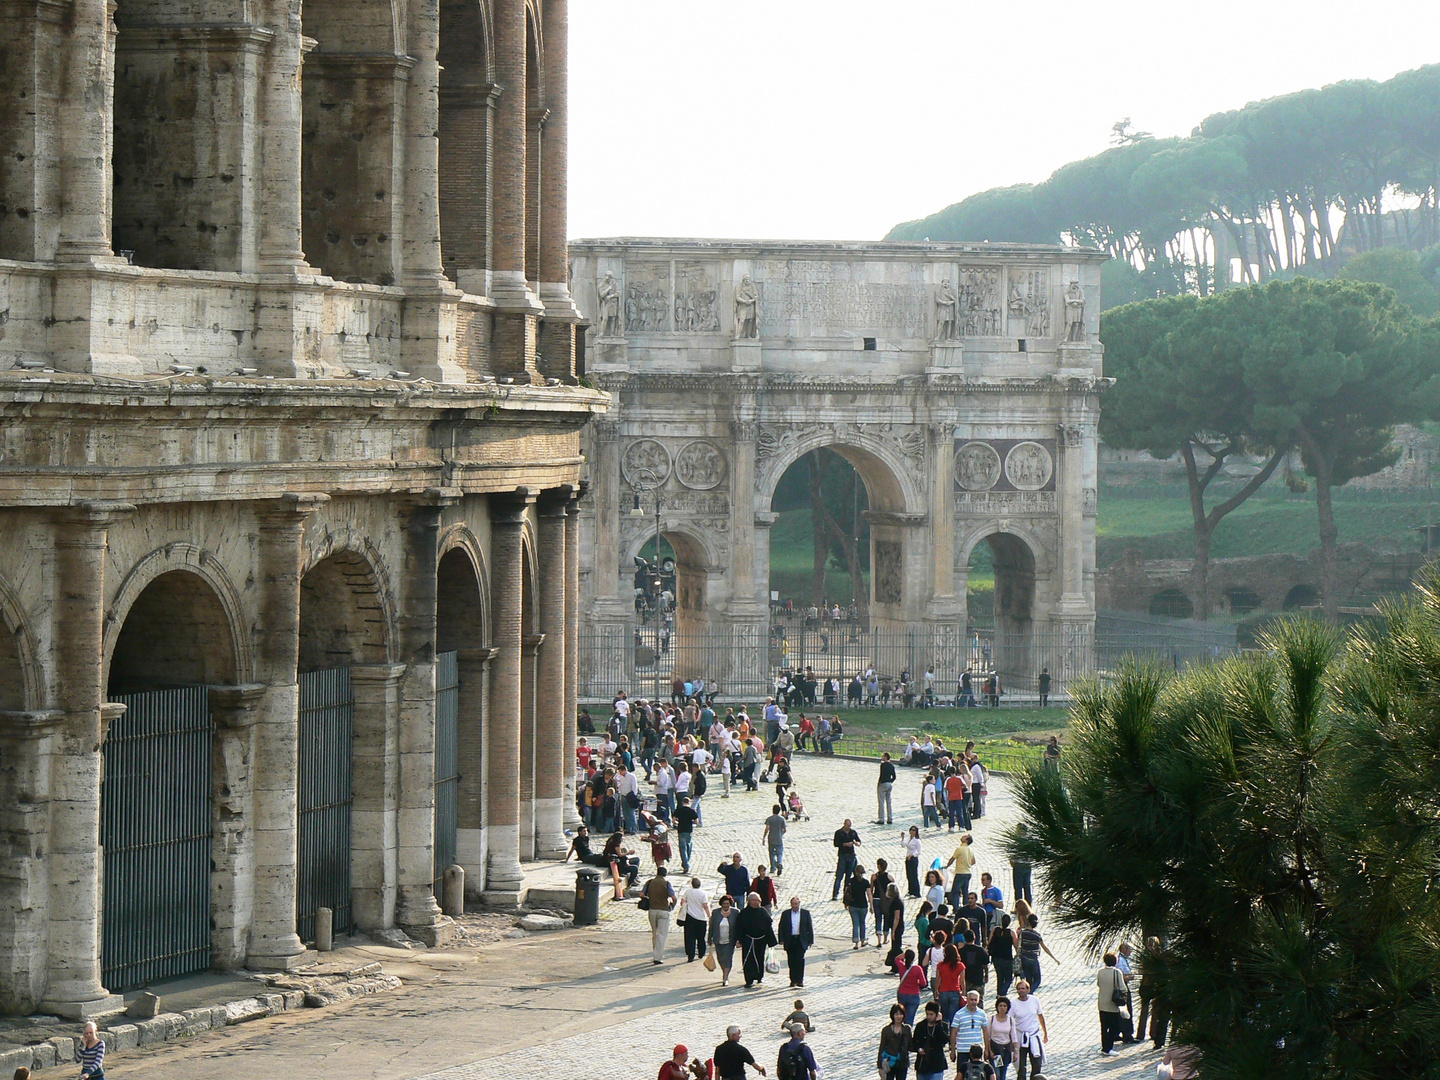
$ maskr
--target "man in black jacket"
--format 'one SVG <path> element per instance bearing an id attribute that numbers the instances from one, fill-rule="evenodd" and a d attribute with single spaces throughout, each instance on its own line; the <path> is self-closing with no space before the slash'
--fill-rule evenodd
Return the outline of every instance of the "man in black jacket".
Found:
<path id="1" fill-rule="evenodd" d="M 789 910 L 779 915 L 778 938 L 787 955 L 791 987 L 803 987 L 805 960 L 805 952 L 815 943 L 810 911 L 802 907 L 798 896 L 791 897 Z"/>
<path id="2" fill-rule="evenodd" d="M 893 824 L 892 790 L 896 779 L 896 770 L 888 752 L 882 753 L 877 790 L 877 817 L 876 824 Z"/>
<path id="3" fill-rule="evenodd" d="M 833 844 L 837 851 L 837 862 L 832 893 L 832 901 L 838 898 L 842 884 L 857 865 L 856 847 L 861 843 L 859 835 L 853 828 L 852 820 L 846 817 L 841 828 L 836 831 L 833 838 Z"/>

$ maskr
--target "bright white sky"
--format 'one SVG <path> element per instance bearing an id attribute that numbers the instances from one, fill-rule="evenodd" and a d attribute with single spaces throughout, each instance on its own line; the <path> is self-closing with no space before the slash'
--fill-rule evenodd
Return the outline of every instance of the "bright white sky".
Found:
<path id="1" fill-rule="evenodd" d="M 1187 134 L 1204 116 L 1253 100 L 1349 78 L 1381 78 L 1440 59 L 1440 0 L 866 0 L 570 0 L 570 232 L 573 237 L 632 235 L 815 239 L 875 239 L 899 221 L 920 217 L 987 187 L 1042 180 L 1061 164 L 1105 148 L 1114 121 L 1128 115 L 1136 128 L 1160 135 Z"/>

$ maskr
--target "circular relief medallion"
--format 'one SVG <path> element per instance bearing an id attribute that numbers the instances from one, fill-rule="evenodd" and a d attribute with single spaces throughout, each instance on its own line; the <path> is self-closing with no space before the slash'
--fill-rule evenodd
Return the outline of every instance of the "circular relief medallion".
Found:
<path id="1" fill-rule="evenodd" d="M 1039 490 L 1047 484 L 1052 474 L 1052 459 L 1046 448 L 1036 442 L 1023 442 L 1014 446 L 1007 455 L 1005 469 L 1007 479 L 1017 490 L 1028 491 Z"/>
<path id="2" fill-rule="evenodd" d="M 971 442 L 962 447 L 956 454 L 954 470 L 957 481 L 964 490 L 971 491 L 987 491 L 999 480 L 1001 472 L 1000 458 L 994 448 L 984 442 Z"/>
<path id="3" fill-rule="evenodd" d="M 670 455 L 662 444 L 652 439 L 641 439 L 629 444 L 622 457 L 622 471 L 627 482 L 634 486 L 650 488 L 663 484 L 669 477 L 671 466 Z"/>
<path id="4" fill-rule="evenodd" d="M 722 453 L 714 444 L 704 441 L 695 441 L 685 445 L 676 455 L 675 464 L 676 476 L 685 487 L 697 490 L 709 490 L 719 485 L 725 477 L 726 463 Z"/>

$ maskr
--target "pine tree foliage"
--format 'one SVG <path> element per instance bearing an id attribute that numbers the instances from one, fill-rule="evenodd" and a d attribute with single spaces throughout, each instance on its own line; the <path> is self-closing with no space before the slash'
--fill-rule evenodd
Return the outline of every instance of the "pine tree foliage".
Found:
<path id="1" fill-rule="evenodd" d="M 1142 955 L 1174 1013 L 1175 1039 L 1201 1048 L 1206 1080 L 1368 1080 L 1440 1077 L 1440 577 L 1432 575 L 1416 600 L 1387 607 L 1381 623 L 1348 636 L 1317 621 L 1290 621 L 1278 628 L 1258 654 L 1178 675 L 1141 664 L 1124 667 L 1110 685 L 1087 687 L 1074 710 L 1065 770 L 1039 769 L 1018 781 L 1025 830 L 1011 833 L 1007 848 L 1043 867 L 1064 923 L 1079 930 L 1092 951 L 1157 934 L 1165 943 L 1157 954 Z"/>

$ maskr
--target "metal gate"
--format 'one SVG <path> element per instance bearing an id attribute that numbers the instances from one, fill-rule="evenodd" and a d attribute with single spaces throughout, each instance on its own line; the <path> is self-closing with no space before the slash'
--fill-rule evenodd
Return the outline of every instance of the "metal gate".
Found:
<path id="1" fill-rule="evenodd" d="M 211 963 L 210 901 L 212 724 L 205 685 L 115 697 L 127 710 L 113 725 L 104 743 L 100 841 L 103 853 L 102 982 L 113 991 L 123 992 L 208 969 Z"/>
<path id="2" fill-rule="evenodd" d="M 459 706 L 460 684 L 456 652 L 437 654 L 436 663 L 435 734 L 434 887 L 437 898 L 441 893 L 442 880 L 445 869 L 457 861 L 458 802 L 459 798 Z"/>
<path id="3" fill-rule="evenodd" d="M 319 907 L 328 907 L 333 912 L 333 929 L 336 934 L 349 932 L 352 928 L 351 873 L 352 747 L 354 720 L 354 699 L 348 667 L 299 674 L 299 750 L 297 788 L 298 818 L 297 931 L 303 942 L 315 940 L 315 916 Z"/>

